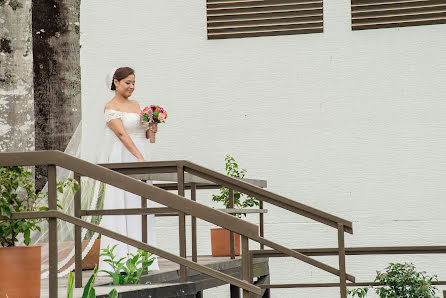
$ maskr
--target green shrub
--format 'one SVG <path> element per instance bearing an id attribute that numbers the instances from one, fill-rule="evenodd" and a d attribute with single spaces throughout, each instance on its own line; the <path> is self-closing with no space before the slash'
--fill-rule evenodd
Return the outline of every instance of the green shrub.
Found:
<path id="1" fill-rule="evenodd" d="M 225 166 L 226 174 L 231 177 L 236 178 L 244 178 L 247 171 L 246 169 L 240 169 L 239 166 L 233 157 L 229 155 L 225 155 Z M 259 205 L 259 201 L 253 197 L 234 191 L 234 208 L 244 208 L 257 206 Z M 217 202 L 221 202 L 226 208 L 230 208 L 229 189 L 224 187 L 220 187 L 220 193 L 216 195 L 212 195 L 212 201 Z M 236 216 L 240 217 L 240 213 Z"/>
<path id="2" fill-rule="evenodd" d="M 0 167 L 0 216 L 11 218 L 13 212 L 47 211 L 48 207 L 37 204 L 48 197 L 48 192 L 35 192 L 35 188 L 31 172 L 23 167 Z M 18 241 L 18 236 L 23 235 L 25 244 L 29 246 L 31 232 L 36 230 L 40 231 L 39 223 L 41 219 L 9 219 L 7 220 L 0 220 L 0 246 L 7 247 L 13 247 Z M 74 179 L 70 178 L 65 181 L 57 183 L 57 191 L 62 194 L 65 188 L 71 188 L 74 194 L 79 189 L 79 185 Z"/>
<path id="3" fill-rule="evenodd" d="M 374 281 L 380 284 L 380 286 L 373 287 L 380 298 L 436 298 L 437 287 L 432 286 L 432 282 L 437 280 L 436 275 L 430 276 L 426 275 L 426 272 L 418 272 L 413 264 L 405 263 L 404 264 L 398 263 L 390 263 L 389 267 L 386 267 L 384 272 L 377 271 L 377 275 Z M 365 297 L 370 287 L 366 287 L 347 291 L 353 297 Z"/>
<path id="4" fill-rule="evenodd" d="M 105 270 L 101 270 L 101 272 L 104 272 L 110 275 L 113 278 L 112 285 L 140 284 L 140 279 L 143 274 L 149 272 L 145 269 L 152 264 L 156 257 L 149 258 L 152 254 L 147 252 L 143 250 L 138 249 L 137 254 L 129 254 L 127 258 L 122 258 L 118 260 L 113 251 L 116 248 L 117 244 L 110 248 L 108 245 L 107 248 L 102 249 L 101 257 L 106 257 L 103 261 L 107 263 L 112 267 L 112 271 Z"/>

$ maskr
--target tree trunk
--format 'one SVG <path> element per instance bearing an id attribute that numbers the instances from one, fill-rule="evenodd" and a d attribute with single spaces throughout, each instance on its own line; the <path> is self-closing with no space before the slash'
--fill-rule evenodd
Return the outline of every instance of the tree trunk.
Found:
<path id="1" fill-rule="evenodd" d="M 79 26 L 80 0 L 66 0 L 62 1 L 48 0 L 35 0 L 33 4 L 32 14 L 34 70 L 34 97 L 35 121 L 35 140 L 36 150 L 50 150 L 55 149 L 64 151 L 81 118 L 80 73 L 80 49 Z M 36 169 L 36 183 L 39 190 L 46 182 L 46 167 Z"/>
<path id="2" fill-rule="evenodd" d="M 31 0 L 0 0 L 0 152 L 23 151 L 34 150 L 34 113 L 33 90 L 33 68 L 31 24 Z"/>

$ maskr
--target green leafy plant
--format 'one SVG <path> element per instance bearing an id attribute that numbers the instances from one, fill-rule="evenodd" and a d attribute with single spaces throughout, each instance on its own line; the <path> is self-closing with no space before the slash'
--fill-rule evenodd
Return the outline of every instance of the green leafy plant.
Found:
<path id="1" fill-rule="evenodd" d="M 89 279 L 84 289 L 83 293 L 82 298 L 95 298 L 96 296 L 95 290 L 93 286 L 94 285 L 97 272 L 97 267 L 95 267 L 93 273 Z"/>
<path id="2" fill-rule="evenodd" d="M 112 271 L 105 270 L 101 270 L 101 272 L 104 272 L 110 275 L 113 278 L 112 285 L 140 284 L 140 279 L 142 275 L 148 272 L 147 269 L 153 262 L 155 259 L 155 257 L 149 258 L 152 254 L 147 252 L 143 250 L 138 249 L 137 254 L 128 254 L 128 258 L 122 257 L 124 258 L 117 259 L 116 255 L 113 252 L 117 245 L 117 244 L 111 248 L 108 246 L 102 250 L 101 257 L 105 257 L 104 262 L 108 263 L 112 269 Z"/>
<path id="3" fill-rule="evenodd" d="M 385 272 L 381 272 L 377 271 L 377 275 L 375 280 L 380 286 L 370 288 L 374 288 L 379 297 L 384 298 L 417 298 L 421 297 L 426 298 L 434 298 L 437 291 L 437 288 L 432 285 L 432 282 L 437 280 L 437 275 L 430 276 L 426 275 L 426 272 L 418 272 L 412 263 L 390 263 L 390 265 L 385 268 Z M 366 287 L 347 291 L 353 297 L 365 297 L 369 288 L 370 287 Z"/>
<path id="4" fill-rule="evenodd" d="M 109 292 L 109 298 L 116 298 L 118 297 L 118 293 L 116 289 L 115 288 L 113 289 Z"/>
<path id="5" fill-rule="evenodd" d="M 18 236 L 23 235 L 25 245 L 29 245 L 31 232 L 36 230 L 41 231 L 38 223 L 42 220 L 36 219 L 10 219 L 13 212 L 47 211 L 49 207 L 43 206 L 39 206 L 38 202 L 48 197 L 48 192 L 35 192 L 35 188 L 31 172 L 23 167 L 0 167 L 0 215 L 9 219 L 7 220 L 0 220 L 0 246 L 7 247 L 13 247 L 18 241 Z M 70 187 L 74 193 L 79 189 L 79 185 L 74 179 L 70 178 L 65 181 L 57 182 L 57 189 L 61 194 L 65 188 Z"/>
<path id="6" fill-rule="evenodd" d="M 226 174 L 231 177 L 240 179 L 245 177 L 247 170 L 245 169 L 240 169 L 239 166 L 233 157 L 229 155 L 225 155 L 225 166 Z M 234 208 L 244 209 L 243 208 L 258 206 L 259 205 L 259 201 L 253 197 L 234 191 Z M 212 195 L 212 201 L 216 202 L 220 202 L 224 204 L 225 208 L 230 208 L 229 188 L 221 187 L 219 192 L 221 193 Z M 235 215 L 239 217 L 242 215 L 241 214 Z"/>
<path id="7" fill-rule="evenodd" d="M 97 273 L 97 269 L 96 266 L 86 285 L 83 291 L 83 293 L 82 298 L 95 298 L 96 296 L 96 292 L 93 286 L 95 282 L 95 280 Z M 71 298 L 73 297 L 74 287 L 74 276 L 73 272 L 70 272 L 68 277 L 67 298 Z M 118 297 L 117 289 L 113 288 L 109 293 L 109 298 L 114 298 Z"/>
<path id="8" fill-rule="evenodd" d="M 366 288 L 358 288 L 350 290 L 348 290 L 348 293 L 354 297 L 364 298 L 367 295 L 369 288 L 365 287 Z"/>
<path id="9" fill-rule="evenodd" d="M 74 275 L 72 271 L 70 271 L 68 277 L 67 294 L 67 298 L 73 298 L 74 284 Z"/>

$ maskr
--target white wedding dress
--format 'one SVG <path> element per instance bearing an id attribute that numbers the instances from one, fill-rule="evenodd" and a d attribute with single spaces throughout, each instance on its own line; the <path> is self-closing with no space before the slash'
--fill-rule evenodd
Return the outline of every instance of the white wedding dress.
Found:
<path id="1" fill-rule="evenodd" d="M 105 122 L 115 119 L 121 119 L 125 130 L 143 156 L 145 160 L 150 161 L 149 148 L 149 142 L 146 138 L 146 133 L 147 125 L 140 120 L 140 115 L 136 113 L 121 112 L 114 110 L 108 109 L 104 111 Z M 142 237 L 141 215 L 121 216 L 110 215 L 108 216 L 103 216 L 100 225 L 105 228 L 137 240 L 141 241 Z M 109 185 L 105 186 L 104 204 L 103 209 L 116 209 L 141 208 L 141 197 Z M 133 162 L 137 162 L 137 158 L 132 155 L 111 129 L 106 126 L 106 137 L 109 141 L 108 142 L 110 153 L 108 160 L 110 163 Z M 108 237 L 102 236 L 101 241 L 101 249 L 117 244 L 114 253 L 118 260 L 123 257 L 127 257 L 128 253 L 136 253 L 137 249 L 133 247 L 119 242 Z M 156 246 L 154 226 L 154 215 L 148 215 L 148 235 L 147 237 L 149 245 Z M 110 270 L 111 268 L 107 263 L 103 262 L 101 256 L 99 270 Z M 155 260 L 148 269 L 155 270 L 159 269 L 157 257 L 155 255 Z M 152 206 L 149 200 L 147 206 Z"/>
<path id="2" fill-rule="evenodd" d="M 136 158 L 130 153 L 116 136 L 105 124 L 110 120 L 119 118 L 123 122 L 124 128 L 146 160 L 150 161 L 149 150 L 149 142 L 145 136 L 147 125 L 140 121 L 139 113 L 129 113 L 112 110 L 106 110 L 104 114 L 105 118 L 104 129 L 88 133 L 95 134 L 94 138 L 87 139 L 88 146 L 81 146 L 85 140 L 82 134 L 82 122 L 78 126 L 64 152 L 75 157 L 83 159 L 93 163 L 102 163 L 137 162 Z M 140 197 L 87 177 L 82 177 L 81 186 L 81 209 L 87 210 L 141 208 L 141 202 Z M 57 224 L 58 256 L 58 277 L 65 276 L 74 269 L 74 225 L 59 219 Z M 137 240 L 142 240 L 141 216 L 115 216 L 83 216 L 82 219 Z M 41 279 L 48 278 L 49 272 L 48 225 L 46 220 L 39 223 L 40 231 L 31 231 L 31 245 L 42 245 L 42 270 Z M 63 189 L 63 193 L 57 193 L 59 203 L 62 207 L 61 211 L 70 215 L 74 216 L 74 196 L 69 185 Z M 135 253 L 137 249 L 103 236 L 101 240 L 101 248 L 118 244 L 114 251 L 118 258 L 127 257 L 127 253 Z M 82 228 L 82 238 L 83 242 L 82 259 L 86 257 L 99 235 Z M 156 247 L 154 227 L 154 215 L 148 215 L 148 244 Z M 114 96 L 114 92 L 109 90 L 116 67 L 105 78 L 107 94 L 102 97 L 108 99 Z M 64 181 L 68 178 L 73 178 L 73 172 L 57 167 L 57 181 Z M 106 270 L 110 269 L 107 263 L 103 262 L 101 257 L 99 266 L 99 270 Z M 157 257 L 155 260 L 148 270 L 159 270 Z M 46 201 L 42 199 L 38 204 L 46 207 Z M 147 204 L 150 208 L 153 203 L 149 200 Z M 48 191 L 45 185 L 43 192 Z M 23 238 L 18 242 L 23 244 Z M 100 275 L 106 274 L 99 271 Z"/>

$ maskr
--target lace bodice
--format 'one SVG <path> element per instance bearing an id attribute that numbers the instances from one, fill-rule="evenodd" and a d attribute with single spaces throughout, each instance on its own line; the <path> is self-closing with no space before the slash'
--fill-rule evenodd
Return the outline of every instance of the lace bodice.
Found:
<path id="1" fill-rule="evenodd" d="M 125 130 L 130 137 L 141 137 L 145 138 L 146 134 L 146 130 L 149 124 L 142 122 L 139 114 L 137 113 L 123 112 L 110 109 L 106 109 L 104 113 L 104 119 L 106 123 L 114 119 L 121 119 Z M 107 127 L 107 133 L 115 135 L 112 130 Z"/>

